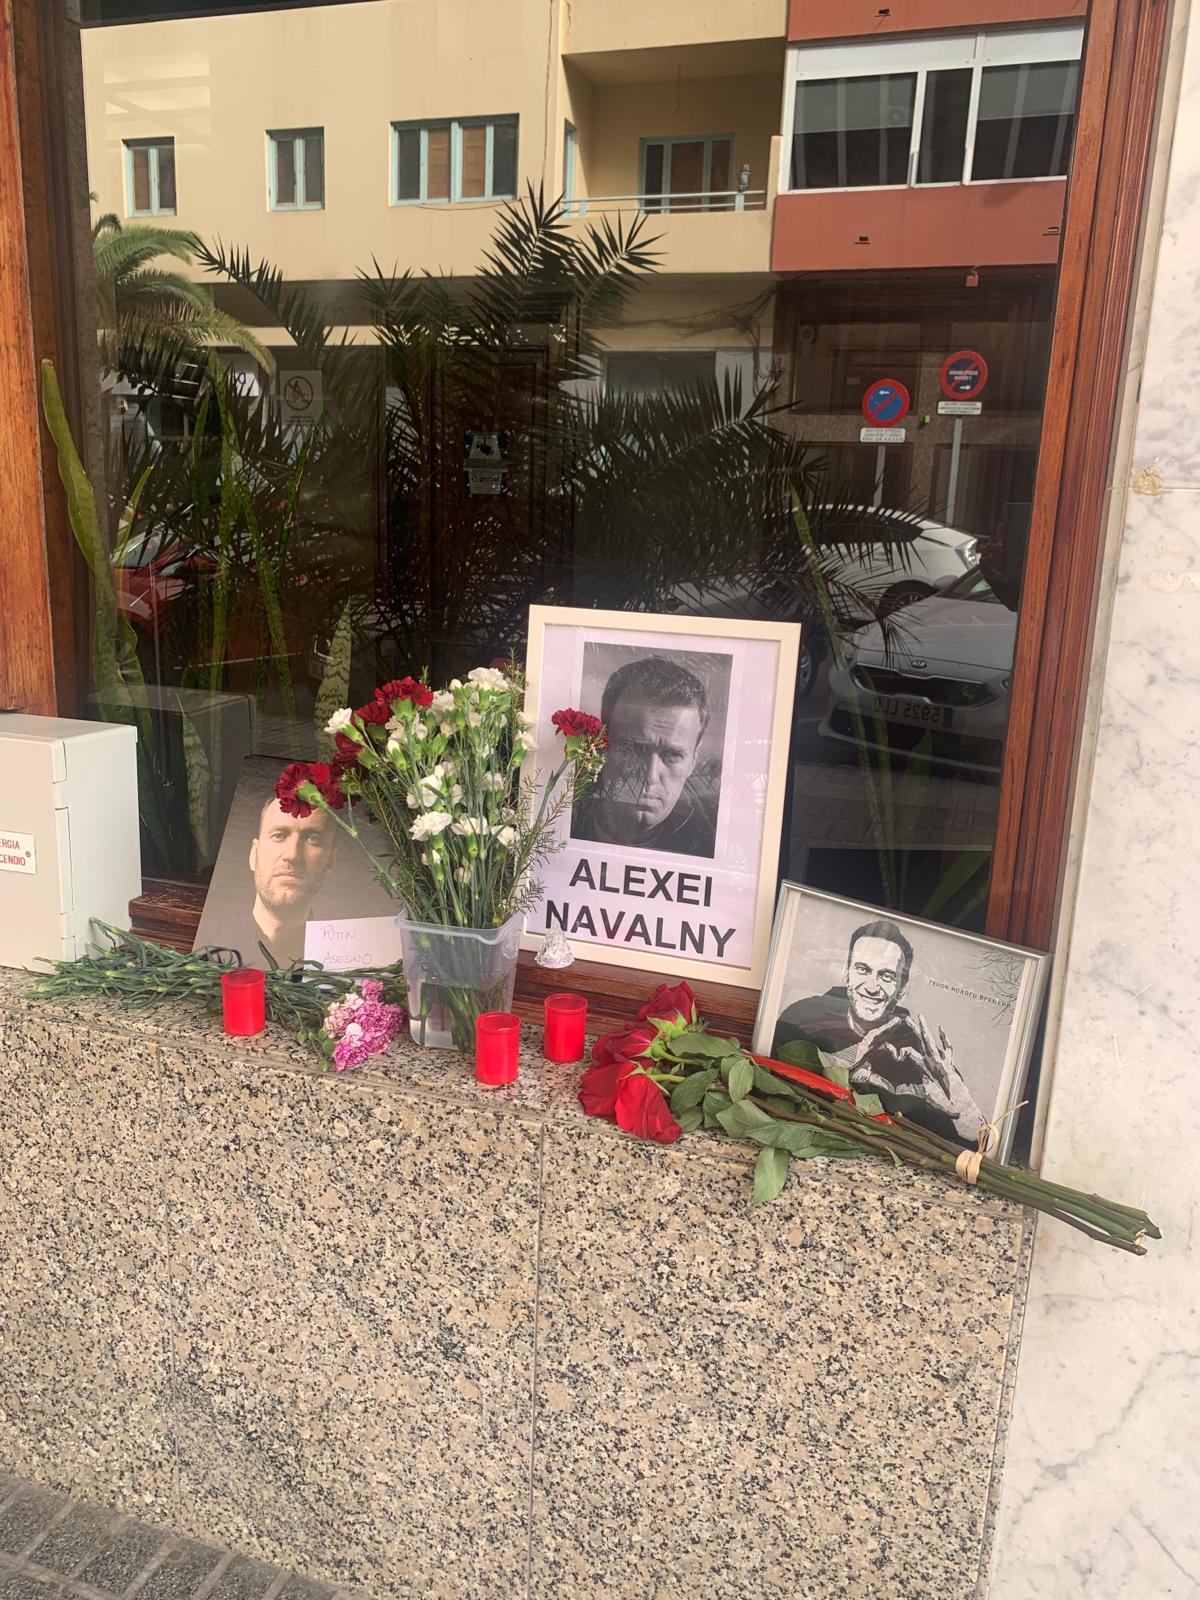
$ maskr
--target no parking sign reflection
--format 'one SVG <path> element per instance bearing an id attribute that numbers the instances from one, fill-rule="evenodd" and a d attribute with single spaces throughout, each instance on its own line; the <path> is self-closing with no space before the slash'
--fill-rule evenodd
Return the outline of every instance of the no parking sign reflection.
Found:
<path id="1" fill-rule="evenodd" d="M 873 381 L 865 391 L 862 401 L 862 412 L 868 423 L 874 427 L 890 427 L 901 423 L 908 413 L 911 402 L 909 392 L 904 384 L 895 379 L 884 378 Z"/>

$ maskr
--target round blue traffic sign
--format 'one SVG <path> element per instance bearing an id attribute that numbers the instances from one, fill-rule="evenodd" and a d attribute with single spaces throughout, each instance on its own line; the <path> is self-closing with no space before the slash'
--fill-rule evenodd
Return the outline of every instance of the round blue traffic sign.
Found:
<path id="1" fill-rule="evenodd" d="M 865 391 L 862 401 L 862 412 L 868 423 L 874 426 L 885 427 L 897 425 L 906 417 L 910 408 L 910 395 L 905 385 L 897 380 L 884 378 L 872 382 Z"/>

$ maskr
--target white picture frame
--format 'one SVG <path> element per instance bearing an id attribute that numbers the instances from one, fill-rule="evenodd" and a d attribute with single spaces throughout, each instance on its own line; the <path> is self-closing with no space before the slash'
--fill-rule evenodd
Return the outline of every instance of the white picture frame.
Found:
<path id="1" fill-rule="evenodd" d="M 539 797 L 560 755 L 561 741 L 550 718 L 566 706 L 601 716 L 604 692 L 621 672 L 613 706 L 671 692 L 672 685 L 699 680 L 704 693 L 695 702 L 700 731 L 678 795 L 657 823 L 650 803 L 623 838 L 613 773 L 628 773 L 633 740 L 621 735 L 621 713 L 613 712 L 613 746 L 594 790 L 555 824 L 562 848 L 537 865 L 544 891 L 529 913 L 523 946 L 537 950 L 548 931 L 563 934 L 576 957 L 683 978 L 757 989 L 765 974 L 777 877 L 801 629 L 799 624 L 538 606 L 530 607 L 526 707 L 537 743 L 522 772 Z M 680 725 L 696 726 L 684 706 Z"/>
<path id="2" fill-rule="evenodd" d="M 998 1129 L 989 1154 L 1003 1162 L 1009 1155 L 1043 1001 L 1050 957 L 1038 952 L 785 881 L 781 886 L 753 1039 L 755 1054 L 774 1060 L 793 1041 L 826 1052 L 850 1069 L 850 1087 L 879 1093 L 886 1111 L 899 1111 L 963 1145 L 975 1144 L 981 1121 Z M 978 1113 L 978 1123 L 955 1082 L 956 1073 Z M 954 1071 L 942 1085 L 947 1049 Z M 852 1064 L 865 1044 L 868 1053 L 859 1065 Z M 959 1107 L 956 1119 L 946 1107 Z M 933 1058 L 924 1046 L 931 1039 Z"/>

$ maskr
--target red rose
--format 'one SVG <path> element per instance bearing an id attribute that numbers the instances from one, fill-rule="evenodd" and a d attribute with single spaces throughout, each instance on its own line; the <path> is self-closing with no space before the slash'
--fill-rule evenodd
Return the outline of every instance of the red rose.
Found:
<path id="1" fill-rule="evenodd" d="M 609 1064 L 593 1066 L 583 1074 L 578 1091 L 579 1101 L 588 1115 L 601 1117 L 611 1121 L 615 1120 L 615 1105 L 619 1075 L 622 1069 L 630 1067 L 628 1062 L 619 1061 Z"/>
<path id="2" fill-rule="evenodd" d="M 390 681 L 375 690 L 375 699 L 389 709 L 396 700 L 410 700 L 420 708 L 426 708 L 432 703 L 433 691 L 426 685 L 409 676 L 399 679 Z"/>
<path id="3" fill-rule="evenodd" d="M 690 1023 L 694 1021 L 697 1013 L 696 997 L 686 980 L 673 985 L 659 985 L 652 998 L 638 1013 L 638 1019 L 643 1022 L 650 1017 L 667 1022 L 679 1017 Z"/>
<path id="4" fill-rule="evenodd" d="M 657 1029 L 645 1023 L 633 1024 L 624 1030 L 598 1037 L 593 1044 L 592 1053 L 593 1060 L 599 1065 L 619 1064 L 642 1056 L 657 1037 Z"/>
<path id="5" fill-rule="evenodd" d="M 356 709 L 354 715 L 367 725 L 376 724 L 381 725 L 386 723 L 391 717 L 390 705 L 378 700 L 374 700 Z"/>
<path id="6" fill-rule="evenodd" d="M 615 1096 L 615 1118 L 619 1127 L 638 1137 L 664 1143 L 675 1142 L 681 1135 L 681 1127 L 672 1115 L 662 1088 L 641 1072 L 620 1079 Z"/>
<path id="7" fill-rule="evenodd" d="M 552 716 L 551 721 L 556 730 L 566 738 L 582 736 L 594 739 L 603 748 L 607 748 L 604 725 L 597 717 L 576 709 L 566 708 L 555 712 Z"/>
<path id="8" fill-rule="evenodd" d="M 325 803 L 335 811 L 344 807 L 345 799 L 339 784 L 337 770 L 324 763 L 293 763 L 286 768 L 277 781 L 276 797 L 281 809 L 286 813 L 302 819 L 310 816 L 315 807 L 297 794 L 297 790 L 303 783 L 311 783 L 316 787 Z"/>

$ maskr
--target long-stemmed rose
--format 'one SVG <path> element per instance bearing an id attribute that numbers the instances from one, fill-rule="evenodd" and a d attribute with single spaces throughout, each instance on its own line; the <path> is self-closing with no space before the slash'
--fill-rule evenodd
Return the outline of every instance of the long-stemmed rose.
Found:
<path id="1" fill-rule="evenodd" d="M 1046 1213 L 1100 1241 L 1136 1254 L 1146 1254 L 1142 1239 L 1162 1236 L 1145 1212 L 1059 1185 L 1021 1170 L 990 1161 L 982 1151 L 967 1152 L 899 1116 L 885 1115 L 877 1095 L 855 1093 L 841 1082 L 837 1063 L 816 1053 L 827 1076 L 749 1055 L 735 1040 L 708 1032 L 688 984 L 661 985 L 630 1027 L 595 1041 L 593 1063 L 580 1080 L 579 1098 L 588 1114 L 607 1118 L 637 1136 L 668 1143 L 701 1126 L 759 1146 L 751 1203 L 773 1200 L 783 1188 L 793 1157 L 872 1155 L 929 1170 Z"/>

